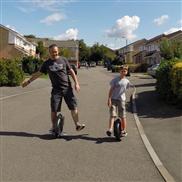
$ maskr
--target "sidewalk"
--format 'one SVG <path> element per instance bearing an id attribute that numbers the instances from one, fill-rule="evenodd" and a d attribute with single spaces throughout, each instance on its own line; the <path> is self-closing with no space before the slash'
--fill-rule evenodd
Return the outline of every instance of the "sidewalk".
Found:
<path id="1" fill-rule="evenodd" d="M 181 168 L 182 160 L 181 155 L 182 151 L 181 144 L 181 133 L 182 119 L 181 110 L 175 108 L 174 106 L 168 105 L 163 102 L 159 100 L 157 94 L 155 90 L 155 84 L 156 80 L 149 77 L 145 76 L 138 76 L 136 79 L 136 84 L 137 94 L 136 103 L 139 119 L 143 126 L 145 131 L 146 135 L 161 161 L 166 168 L 176 181 L 182 181 L 182 173 Z"/>

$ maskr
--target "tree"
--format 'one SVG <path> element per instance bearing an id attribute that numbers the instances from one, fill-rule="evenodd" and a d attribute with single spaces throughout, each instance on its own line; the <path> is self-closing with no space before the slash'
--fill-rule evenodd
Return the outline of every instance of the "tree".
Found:
<path id="1" fill-rule="evenodd" d="M 36 36 L 32 34 L 28 35 L 24 35 L 24 37 L 29 38 L 36 38 Z"/>
<path id="2" fill-rule="evenodd" d="M 87 61 L 89 61 L 90 53 L 90 48 L 88 47 L 87 46 L 84 42 L 84 40 L 83 39 L 79 41 L 79 58 L 80 62 L 85 61 L 89 62 Z"/>
<path id="3" fill-rule="evenodd" d="M 62 56 L 67 57 L 65 58 L 70 58 L 71 57 L 71 53 L 69 49 L 67 48 L 61 48 L 59 52 L 61 53 L 58 53 Z"/>
<path id="4" fill-rule="evenodd" d="M 44 46 L 42 41 L 40 41 L 39 40 L 38 45 L 36 48 L 36 53 L 39 54 L 41 60 L 42 59 L 44 58 L 47 57 L 48 53 L 45 47 Z"/>
<path id="5" fill-rule="evenodd" d="M 91 47 L 91 54 L 90 59 L 95 62 L 96 62 L 97 65 L 98 61 L 101 61 L 103 58 L 104 60 L 104 49 L 97 43 L 95 44 Z"/>
<path id="6" fill-rule="evenodd" d="M 175 40 L 169 40 L 166 38 L 164 38 L 160 45 L 160 47 L 161 57 L 167 60 L 170 60 L 174 58 L 181 58 L 182 56 L 182 42 Z"/>

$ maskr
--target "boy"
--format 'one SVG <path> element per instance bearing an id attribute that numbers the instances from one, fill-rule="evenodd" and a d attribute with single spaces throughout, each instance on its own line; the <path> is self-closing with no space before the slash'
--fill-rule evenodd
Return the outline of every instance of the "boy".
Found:
<path id="1" fill-rule="evenodd" d="M 126 110 L 125 105 L 126 97 L 125 93 L 127 89 L 132 85 L 126 77 L 128 71 L 128 67 L 124 65 L 125 66 L 121 66 L 120 71 L 120 75 L 111 80 L 110 85 L 111 86 L 109 91 L 108 100 L 108 105 L 110 109 L 110 110 L 109 129 L 105 133 L 109 136 L 111 136 L 113 130 L 113 126 L 115 118 L 118 116 L 121 118 L 121 124 L 122 136 L 127 136 L 126 127 Z"/>
<path id="2" fill-rule="evenodd" d="M 51 116 L 52 126 L 51 131 L 50 129 L 51 134 L 55 135 L 55 130 L 57 117 L 57 113 L 61 110 L 62 99 L 63 97 L 70 111 L 75 124 L 76 130 L 78 131 L 82 130 L 85 126 L 84 124 L 80 124 L 79 122 L 77 106 L 77 100 L 73 92 L 72 85 L 71 87 L 71 82 L 68 75 L 70 74 L 72 77 L 75 83 L 75 90 L 77 91 L 81 90 L 76 76 L 74 72 L 66 58 L 62 57 L 59 56 L 59 52 L 58 47 L 55 43 L 49 47 L 50 58 L 46 61 L 43 64 L 38 72 L 33 74 L 31 78 L 27 81 L 22 82 L 22 87 L 25 87 L 40 76 L 42 75 L 42 73 L 46 74 L 48 73 L 52 84 L 51 101 Z"/>

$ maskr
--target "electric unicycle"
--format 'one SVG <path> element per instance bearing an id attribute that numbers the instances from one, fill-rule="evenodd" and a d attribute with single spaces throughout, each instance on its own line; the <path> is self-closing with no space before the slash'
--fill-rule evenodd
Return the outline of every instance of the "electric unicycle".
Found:
<path id="1" fill-rule="evenodd" d="M 116 140 L 120 141 L 121 139 L 121 131 L 122 133 L 121 128 L 121 120 L 122 119 L 118 118 L 114 121 L 114 135 L 116 139 Z"/>
<path id="2" fill-rule="evenodd" d="M 57 119 L 55 131 L 55 137 L 61 137 L 63 134 L 64 118 L 64 116 L 60 113 L 59 115 L 58 113 Z"/>

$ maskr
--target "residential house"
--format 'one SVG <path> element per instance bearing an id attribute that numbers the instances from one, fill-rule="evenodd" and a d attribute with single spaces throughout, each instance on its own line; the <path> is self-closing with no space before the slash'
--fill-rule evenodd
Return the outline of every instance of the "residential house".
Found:
<path id="1" fill-rule="evenodd" d="M 160 34 L 162 35 L 159 35 L 153 38 L 149 39 L 146 43 L 144 47 L 145 52 L 146 51 L 144 56 L 143 58 L 143 62 L 148 64 L 151 65 L 155 64 L 160 63 L 161 58 L 160 53 L 160 45 L 161 41 L 165 38 L 165 34 Z"/>
<path id="2" fill-rule="evenodd" d="M 9 58 L 7 59 L 21 58 L 27 55 L 28 56 L 35 56 L 36 52 L 36 45 L 26 40 L 26 39 L 24 36 L 13 30 L 0 24 L 0 58 Z"/>
<path id="3" fill-rule="evenodd" d="M 150 65 L 157 64 L 155 63 L 160 63 L 161 59 L 160 50 L 160 44 L 163 39 L 167 38 L 169 40 L 173 40 L 182 41 L 182 31 L 180 30 L 170 34 L 162 34 L 152 38 L 146 41 L 147 42 L 143 45 L 139 47 L 140 51 L 135 55 L 134 56 L 135 63 L 146 63 Z"/>
<path id="4" fill-rule="evenodd" d="M 69 40 L 63 41 L 57 40 L 53 40 L 46 38 L 27 38 L 28 40 L 37 44 L 41 41 L 42 42 L 43 42 L 44 47 L 48 49 L 50 45 L 55 44 L 61 49 L 68 49 L 69 52 L 68 59 L 71 64 L 75 64 L 78 68 L 79 58 L 79 41 L 77 40 Z"/>
<path id="5" fill-rule="evenodd" d="M 125 58 L 125 62 L 128 63 L 137 63 L 135 59 L 134 55 L 138 54 L 140 51 L 140 47 L 144 45 L 146 41 L 146 39 L 143 39 L 136 41 L 130 44 L 125 46 L 118 50 L 119 51 L 119 55 L 120 54 Z"/>

